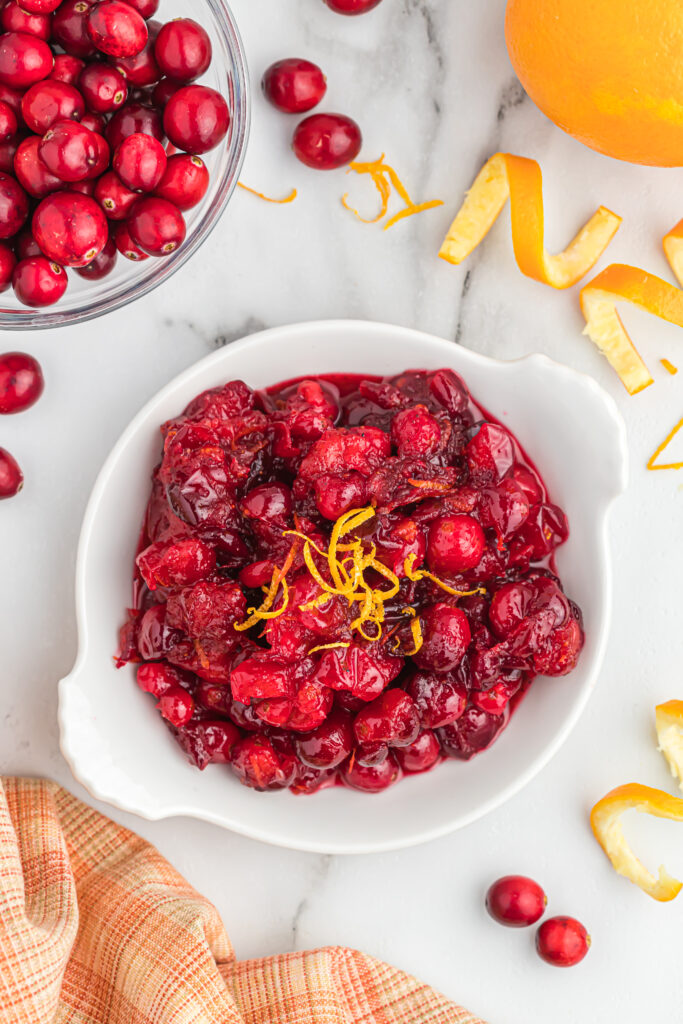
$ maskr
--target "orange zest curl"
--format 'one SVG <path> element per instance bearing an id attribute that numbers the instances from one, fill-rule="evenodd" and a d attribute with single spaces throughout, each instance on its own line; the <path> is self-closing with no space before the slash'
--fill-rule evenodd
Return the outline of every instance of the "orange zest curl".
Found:
<path id="1" fill-rule="evenodd" d="M 308 650 L 308 654 L 310 655 L 316 652 L 326 650 L 341 648 L 346 648 L 350 647 L 350 642 L 337 642 L 315 646 Z"/>
<path id="2" fill-rule="evenodd" d="M 552 256 L 544 247 L 544 213 L 541 168 L 535 160 L 499 152 L 488 160 L 474 181 L 444 240 L 439 256 L 447 262 L 459 265 L 479 245 L 495 222 L 509 197 L 510 203 L 513 250 L 519 269 L 527 276 L 558 289 L 568 288 L 581 279 L 595 264 L 611 241 L 621 224 L 621 217 L 601 206 L 562 252 Z"/>
<path id="3" fill-rule="evenodd" d="M 661 358 L 660 362 L 664 369 L 672 376 L 678 374 L 678 368 L 673 364 L 666 358 Z"/>
<path id="4" fill-rule="evenodd" d="M 249 617 L 243 622 L 233 624 L 234 629 L 241 632 L 249 629 L 260 621 L 272 619 L 284 613 L 289 603 L 289 592 L 285 578 L 295 559 L 299 549 L 299 540 L 295 538 L 283 565 L 280 569 L 274 568 L 271 583 L 266 593 L 264 600 L 259 608 L 248 608 Z M 277 610 L 271 611 L 277 597 L 281 583 L 283 588 L 283 603 Z"/>
<path id="5" fill-rule="evenodd" d="M 659 457 L 678 434 L 683 427 L 683 419 L 681 419 L 657 448 L 648 461 L 647 465 L 647 469 L 651 471 L 664 470 L 677 470 L 683 468 L 683 462 L 656 463 Z"/>
<path id="6" fill-rule="evenodd" d="M 382 229 L 387 230 L 403 219 L 443 205 L 442 200 L 433 200 L 421 203 L 414 202 L 394 168 L 385 163 L 385 157 L 383 153 L 378 160 L 367 162 L 352 162 L 347 173 L 367 174 L 375 185 L 380 199 L 380 209 L 376 216 L 367 218 L 361 215 L 359 211 L 349 203 L 348 192 L 342 196 L 341 204 L 362 222 L 368 224 L 378 223 L 387 215 L 392 188 L 404 203 L 404 208 L 386 220 Z"/>
<path id="7" fill-rule="evenodd" d="M 417 556 L 413 551 L 406 559 L 404 565 L 404 571 L 407 578 L 413 582 L 417 582 L 425 578 L 430 580 L 446 592 L 453 596 L 464 597 L 479 594 L 486 594 L 486 589 L 483 587 L 479 587 L 472 590 L 464 591 L 459 590 L 452 587 L 427 570 L 415 570 L 413 567 Z"/>
<path id="8" fill-rule="evenodd" d="M 251 194 L 271 204 L 284 205 L 292 202 L 297 198 L 298 194 L 297 189 L 293 188 L 291 192 L 284 198 L 276 198 L 270 197 L 248 186 L 241 182 L 238 182 L 238 187 Z"/>

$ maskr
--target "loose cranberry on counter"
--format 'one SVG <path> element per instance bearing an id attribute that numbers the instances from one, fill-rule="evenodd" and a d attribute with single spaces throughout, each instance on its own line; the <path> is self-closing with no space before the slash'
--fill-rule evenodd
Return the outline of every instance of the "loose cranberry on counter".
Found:
<path id="1" fill-rule="evenodd" d="M 88 196 L 73 192 L 56 192 L 43 199 L 34 212 L 32 223 L 32 231 L 39 246 L 48 258 L 66 267 L 83 267 L 92 261 L 103 249 L 108 237 L 107 219 L 96 201 Z"/>
<path id="2" fill-rule="evenodd" d="M 63 120 L 72 120 L 79 121 L 85 112 L 85 105 L 83 96 L 73 85 L 49 79 L 47 79 L 29 88 L 22 98 L 22 116 L 28 128 L 38 135 L 44 135 L 55 122 Z"/>
<path id="3" fill-rule="evenodd" d="M 167 200 L 157 197 L 148 197 L 138 201 L 132 209 L 126 223 L 131 238 L 144 252 L 152 256 L 166 256 L 173 252 L 183 242 L 186 232 L 185 222 L 179 210 Z"/>
<path id="4" fill-rule="evenodd" d="M 362 136 L 359 126 L 349 117 L 339 114 L 313 114 L 302 121 L 295 130 L 292 144 L 294 153 L 301 162 L 314 169 L 327 170 L 339 168 L 353 161 L 360 151 L 362 144 Z"/>
<path id="5" fill-rule="evenodd" d="M 584 926 L 574 918 L 562 916 L 546 919 L 540 926 L 536 934 L 536 948 L 540 957 L 551 965 L 561 967 L 568 967 L 576 965 L 584 959 L 591 945 L 591 939 Z"/>
<path id="6" fill-rule="evenodd" d="M 165 76 L 184 83 L 189 83 L 203 75 L 211 63 L 212 51 L 210 39 L 206 31 L 196 22 L 189 18 L 177 18 L 165 24 L 160 30 L 156 40 L 154 50 L 157 63 Z"/>
<path id="7" fill-rule="evenodd" d="M 490 886 L 486 895 L 486 906 L 489 913 L 498 923 L 512 927 L 526 927 L 534 924 L 543 916 L 547 903 L 547 898 L 542 888 L 533 880 L 524 876 L 511 875 L 500 878 Z"/>
<path id="8" fill-rule="evenodd" d="M 13 414 L 26 410 L 38 401 L 44 390 L 44 379 L 40 365 L 32 356 L 21 352 L 10 352 L 0 355 L 0 414 Z"/>
<path id="9" fill-rule="evenodd" d="M 337 13 L 350 16 L 363 14 L 373 9 L 378 6 L 381 0 L 324 0 L 328 7 Z"/>
<path id="10" fill-rule="evenodd" d="M 214 89 L 204 86 L 194 84 L 182 88 L 171 97 L 163 111 L 163 125 L 168 138 L 180 149 L 191 154 L 201 154 L 214 148 L 226 136 L 230 123 L 230 113 L 224 97 Z"/>
<path id="11" fill-rule="evenodd" d="M 128 87 L 125 79 L 118 69 L 102 64 L 90 64 L 81 71 L 78 81 L 78 87 L 88 107 L 92 111 L 100 113 L 111 113 L 118 109 L 125 103 L 128 93 Z"/>
<path id="12" fill-rule="evenodd" d="M 118 251 L 112 239 L 108 238 L 103 249 L 91 262 L 82 267 L 76 268 L 76 273 L 83 278 L 90 280 L 99 280 L 110 274 L 116 264 Z"/>
<path id="13" fill-rule="evenodd" d="M 65 50 L 68 55 L 79 58 L 86 58 L 92 56 L 96 51 L 88 33 L 88 17 L 96 0 L 64 0 L 52 16 L 52 33 L 54 41 Z"/>
<path id="14" fill-rule="evenodd" d="M 132 7 L 121 0 L 102 0 L 90 10 L 87 23 L 87 30 L 91 41 L 98 50 L 116 58 L 133 56 L 141 51 L 147 40 L 148 31 L 144 18 Z"/>
<path id="15" fill-rule="evenodd" d="M 16 180 L 8 174 L 0 173 L 0 239 L 6 239 L 16 234 L 27 219 L 29 210 L 28 197 Z"/>
<path id="16" fill-rule="evenodd" d="M 67 286 L 67 276 L 63 267 L 51 261 L 44 256 L 26 258 L 18 262 L 14 271 L 12 281 L 14 292 L 17 298 L 21 303 L 30 307 L 41 307 L 51 305 L 58 301 L 63 295 Z"/>
<path id="17" fill-rule="evenodd" d="M 18 464 L 11 454 L 5 449 L 0 446 L 0 500 L 13 497 L 22 489 L 24 480 L 22 472 Z"/>
<path id="18" fill-rule="evenodd" d="M 17 131 L 18 126 L 17 117 L 13 110 L 7 103 L 0 101 L 0 141 L 4 142 L 14 137 Z"/>
<path id="19" fill-rule="evenodd" d="M 48 76 L 53 67 L 54 58 L 49 45 L 42 39 L 24 32 L 8 32 L 0 36 L 0 81 L 14 89 L 23 90 Z"/>
<path id="20" fill-rule="evenodd" d="M 184 212 L 192 208 L 198 204 L 207 192 L 209 184 L 209 172 L 201 158 L 195 155 L 183 154 L 177 154 L 168 158 L 165 171 L 155 190 L 155 194 L 170 201 L 180 210 Z"/>
<path id="21" fill-rule="evenodd" d="M 143 192 L 153 192 L 160 183 L 167 166 L 167 158 L 165 150 L 161 143 L 151 136 L 136 132 L 122 141 L 115 151 L 112 166 L 113 170 L 126 187 L 134 191 Z"/>
<path id="22" fill-rule="evenodd" d="M 49 40 L 51 32 L 51 20 L 48 15 L 37 13 L 32 13 L 20 6 L 16 0 L 9 0 L 0 12 L 0 24 L 6 32 L 21 32 L 33 35 L 43 40 Z"/>
<path id="23" fill-rule="evenodd" d="M 279 110 L 285 113 L 303 113 L 312 109 L 320 103 L 326 92 L 326 79 L 321 69 L 316 64 L 304 59 L 292 58 L 277 61 L 268 68 L 262 78 L 262 89 L 266 98 Z"/>
<path id="24" fill-rule="evenodd" d="M 54 55 L 54 65 L 52 71 L 48 77 L 49 80 L 61 81 L 70 85 L 77 85 L 78 79 L 85 65 L 84 61 L 67 53 Z"/>
<path id="25" fill-rule="evenodd" d="M 0 292 L 7 290 L 11 283 L 13 271 L 17 261 L 15 254 L 8 244 L 0 243 Z"/>

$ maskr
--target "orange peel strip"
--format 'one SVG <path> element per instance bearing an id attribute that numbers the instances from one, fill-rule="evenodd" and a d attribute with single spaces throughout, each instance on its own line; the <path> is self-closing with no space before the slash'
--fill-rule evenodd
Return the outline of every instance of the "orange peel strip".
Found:
<path id="1" fill-rule="evenodd" d="M 662 243 L 665 255 L 678 282 L 683 288 L 683 219 L 677 223 L 675 227 L 664 236 Z"/>
<path id="2" fill-rule="evenodd" d="M 298 192 L 296 188 L 293 188 L 291 192 L 284 198 L 276 198 L 270 197 L 248 186 L 241 182 L 238 182 L 238 187 L 251 194 L 269 203 L 280 205 L 291 203 L 297 198 Z"/>
<path id="3" fill-rule="evenodd" d="M 509 197 L 510 201 L 513 249 L 519 269 L 527 276 L 558 289 L 568 288 L 577 282 L 593 267 L 620 227 L 621 218 L 602 205 L 561 253 L 550 255 L 544 247 L 544 215 L 541 168 L 536 161 L 506 153 L 498 153 L 489 159 L 477 176 L 451 226 L 440 250 L 439 257 L 453 264 L 460 264 L 484 238 L 500 214 Z"/>
<path id="4" fill-rule="evenodd" d="M 672 700 L 655 707 L 655 722 L 658 741 L 658 748 L 667 760 L 672 776 L 678 780 L 679 788 L 683 789 L 683 701 Z"/>
<path id="5" fill-rule="evenodd" d="M 413 204 L 405 209 L 392 216 L 383 226 L 384 231 L 388 230 L 401 220 L 428 210 L 444 205 L 443 200 L 433 200 L 418 204 Z"/>
<path id="6" fill-rule="evenodd" d="M 630 848 L 624 836 L 620 818 L 624 812 L 631 809 L 657 817 L 683 822 L 683 800 L 672 796 L 664 791 L 633 783 L 616 788 L 600 800 L 591 811 L 591 826 L 595 836 L 617 872 L 631 881 L 654 899 L 664 902 L 674 899 L 683 886 L 681 882 L 669 875 L 662 865 L 657 877 L 650 873 Z"/>
<path id="7" fill-rule="evenodd" d="M 672 376 L 678 374 L 678 368 L 673 364 L 666 358 L 661 358 L 660 362 L 664 369 Z"/>
<path id="8" fill-rule="evenodd" d="M 647 469 L 651 471 L 664 470 L 672 469 L 677 470 L 683 468 L 683 462 L 677 462 L 657 464 L 657 459 L 677 435 L 683 427 L 683 419 L 681 419 L 674 427 L 663 441 L 657 448 L 648 461 L 647 465 Z"/>

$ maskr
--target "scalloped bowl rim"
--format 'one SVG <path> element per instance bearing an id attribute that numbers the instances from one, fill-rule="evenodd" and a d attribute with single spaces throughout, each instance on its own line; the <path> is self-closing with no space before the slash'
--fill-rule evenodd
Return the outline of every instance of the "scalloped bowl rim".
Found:
<path id="1" fill-rule="evenodd" d="M 187 368 L 155 394 L 132 420 L 114 446 L 97 477 L 85 513 L 78 548 L 76 572 L 76 598 L 79 646 L 74 668 L 59 684 L 60 748 L 73 773 L 93 797 L 152 821 L 181 815 L 210 821 L 237 833 L 275 845 L 327 854 L 381 852 L 410 846 L 443 836 L 480 818 L 515 795 L 549 762 L 573 730 L 594 688 L 606 649 L 612 605 L 612 586 L 607 525 L 612 504 L 627 486 L 628 456 L 625 426 L 614 401 L 593 379 L 537 353 L 509 361 L 492 358 L 413 329 L 370 321 L 331 320 L 306 322 L 270 329 L 234 342 Z M 515 773 L 497 791 L 464 812 L 444 816 L 444 820 L 415 829 L 393 828 L 388 835 L 367 840 L 349 833 L 330 837 L 298 836 L 296 828 L 249 820 L 220 808 L 204 807 L 151 794 L 138 785 L 136 795 L 121 795 L 116 776 L 99 775 L 94 761 L 100 757 L 101 747 L 85 736 L 82 726 L 90 704 L 80 677 L 86 673 L 90 652 L 90 628 L 86 581 L 92 541 L 112 474 L 142 432 L 163 421 L 157 411 L 180 391 L 189 392 L 182 404 L 200 390 L 232 378 L 229 365 L 247 352 L 256 367 L 262 351 L 298 342 L 306 352 L 321 337 L 345 338 L 350 348 L 367 337 L 386 343 L 388 352 L 399 341 L 416 351 L 441 348 L 444 364 L 461 374 L 469 385 L 468 372 L 512 374 L 517 369 L 523 369 L 527 377 L 535 374 L 586 398 L 605 419 L 601 438 L 611 477 L 595 505 L 594 535 L 597 563 L 591 566 L 591 579 L 601 593 L 598 613 L 599 627 L 592 639 L 592 654 L 587 665 L 585 651 L 576 673 L 583 671 L 583 681 L 567 713 L 529 764 Z M 246 791 L 254 801 L 286 800 L 318 804 L 321 818 L 325 817 L 324 799 L 340 792 L 349 809 L 348 798 L 371 803 L 377 809 L 392 795 L 392 810 L 399 804 L 402 791 L 408 799 L 408 786 L 447 770 L 443 764 L 424 776 L 412 776 L 385 793 L 372 797 L 342 788 L 308 797 Z M 329 367 L 314 369 L 292 364 L 290 375 L 275 375 L 271 382 L 317 372 L 337 372 L 338 351 L 330 350 Z M 469 773 L 479 758 L 455 763 Z M 473 387 L 473 396 L 488 408 L 486 395 Z M 515 730 L 509 729 L 485 757 L 491 757 L 501 742 Z M 531 698 L 526 697 L 513 719 L 513 724 Z M 548 480 L 548 465 L 539 466 L 542 476 Z M 120 622 L 109 623 L 113 638 Z M 431 358 L 425 361 L 431 369 L 440 362 Z M 376 372 L 361 365 L 356 372 Z M 390 366 L 387 373 L 408 368 Z M 489 408 L 500 419 L 500 409 Z M 198 388 L 193 390 L 195 380 L 202 380 Z M 214 384 L 206 383 L 207 371 Z M 226 787 L 226 806 L 231 791 Z"/>

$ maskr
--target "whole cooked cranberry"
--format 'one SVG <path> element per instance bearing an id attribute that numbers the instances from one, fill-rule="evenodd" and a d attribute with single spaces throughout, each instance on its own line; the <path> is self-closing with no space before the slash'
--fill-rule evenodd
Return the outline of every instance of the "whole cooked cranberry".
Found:
<path id="1" fill-rule="evenodd" d="M 170 99 L 179 89 L 183 87 L 183 83 L 176 82 L 169 78 L 162 78 L 155 86 L 152 92 L 152 100 L 155 107 L 162 110 Z"/>
<path id="2" fill-rule="evenodd" d="M 91 41 L 98 50 L 114 57 L 125 57 L 132 56 L 140 52 L 146 43 L 148 31 L 144 18 L 132 7 L 121 0 L 102 0 L 91 9 L 88 17 L 87 30 Z"/>
<path id="3" fill-rule="evenodd" d="M 116 264 L 118 251 L 112 239 L 108 238 L 103 249 L 92 261 L 84 266 L 76 269 L 76 273 L 80 276 L 89 280 L 99 280 L 110 274 Z"/>
<path id="4" fill-rule="evenodd" d="M 431 669 L 442 672 L 451 671 L 459 665 L 471 641 L 471 632 L 467 618 L 461 610 L 441 602 L 426 607 L 420 614 L 423 634 L 423 643 L 413 660 L 421 669 Z"/>
<path id="5" fill-rule="evenodd" d="M 360 128 L 354 120 L 344 115 L 334 114 L 313 114 L 303 120 L 296 128 L 292 144 L 293 150 L 298 159 L 306 165 L 314 169 L 327 170 L 339 168 L 353 161 L 360 151 L 362 144 L 362 136 Z"/>
<path id="6" fill-rule="evenodd" d="M 262 522 L 267 522 L 282 529 L 287 527 L 292 508 L 292 497 L 291 490 L 287 485 L 280 483 L 258 485 L 250 490 L 240 502 L 240 510 L 245 518 Z"/>
<path id="7" fill-rule="evenodd" d="M 7 103 L 0 101 L 0 142 L 4 142 L 14 137 L 17 131 L 18 124 L 16 115 L 12 109 Z"/>
<path id="8" fill-rule="evenodd" d="M 497 636 L 502 639 L 506 638 L 528 615 L 534 598 L 534 588 L 528 583 L 523 581 L 505 583 L 498 588 L 492 598 L 489 610 L 489 620 Z"/>
<path id="9" fill-rule="evenodd" d="M 514 443 L 509 433 L 496 423 L 484 423 L 468 444 L 465 453 L 472 481 L 479 486 L 483 486 L 500 481 L 512 467 L 515 461 Z"/>
<path id="10" fill-rule="evenodd" d="M 322 474 L 313 483 L 316 504 L 319 512 L 325 518 L 334 522 L 343 514 L 353 508 L 358 508 L 366 504 L 367 489 L 366 480 L 358 473 L 353 472 L 342 475 Z"/>
<path id="11" fill-rule="evenodd" d="M 161 113 L 141 103 L 128 102 L 113 115 L 106 128 L 106 137 L 112 150 L 116 149 L 125 138 L 135 133 L 141 133 L 153 136 L 160 141 L 164 141 L 164 133 Z"/>
<path id="12" fill-rule="evenodd" d="M 547 903 L 547 898 L 541 886 L 530 878 L 523 876 L 512 875 L 500 878 L 489 887 L 486 896 L 486 907 L 489 913 L 498 923 L 512 927 L 526 927 L 534 924 L 543 916 Z"/>
<path id="13" fill-rule="evenodd" d="M 231 690 L 229 685 L 213 683 L 202 679 L 196 689 L 195 696 L 196 702 L 204 709 L 230 718 L 231 708 L 233 703 Z"/>
<path id="14" fill-rule="evenodd" d="M 83 68 L 78 80 L 78 87 L 89 109 L 99 113 L 110 113 L 118 109 L 125 103 L 128 93 L 128 87 L 122 74 L 117 69 L 104 64 L 91 64 Z"/>
<path id="15" fill-rule="evenodd" d="M 138 686 L 145 692 L 159 698 L 172 688 L 180 686 L 181 678 L 177 670 L 163 662 L 148 662 L 140 664 L 137 668 L 136 677 Z"/>
<path id="16" fill-rule="evenodd" d="M 539 955 L 544 961 L 554 966 L 563 967 L 570 967 L 576 965 L 586 956 L 591 944 L 591 939 L 586 929 L 580 922 L 573 918 L 564 916 L 557 916 L 546 920 L 540 926 L 536 934 L 536 948 Z"/>
<path id="17" fill-rule="evenodd" d="M 467 703 L 467 691 L 463 686 L 437 674 L 417 671 L 410 678 L 405 688 L 415 704 L 422 726 L 428 729 L 435 729 L 456 721 L 464 713 Z"/>
<path id="18" fill-rule="evenodd" d="M 485 546 L 485 535 L 479 523 L 472 516 L 455 514 L 442 516 L 434 520 L 429 527 L 427 546 L 427 561 L 430 568 L 434 573 L 463 573 L 479 565 Z"/>
<path id="19" fill-rule="evenodd" d="M 129 4 L 146 20 L 152 17 L 157 11 L 159 4 L 159 0 L 128 0 Z"/>
<path id="20" fill-rule="evenodd" d="M 27 12 L 45 15 L 53 13 L 63 0 L 22 0 L 22 6 Z"/>
<path id="21" fill-rule="evenodd" d="M 140 198 L 139 194 L 127 188 L 113 171 L 108 171 L 99 178 L 95 185 L 94 195 L 104 211 L 108 219 L 116 221 L 121 221 L 126 219 L 135 202 Z"/>
<path id="22" fill-rule="evenodd" d="M 47 43 L 38 37 L 24 32 L 8 32 L 0 36 L 0 81 L 14 89 L 23 90 L 48 76 L 53 66 L 53 54 Z"/>
<path id="23" fill-rule="evenodd" d="M 113 169 L 125 186 L 135 191 L 151 192 L 159 185 L 167 165 L 166 153 L 161 143 L 151 136 L 140 133 L 134 133 L 122 141 L 115 151 L 112 165 Z"/>
<path id="24" fill-rule="evenodd" d="M 32 307 L 41 307 L 53 304 L 63 296 L 67 286 L 67 276 L 64 268 L 42 255 L 21 260 L 17 264 L 13 273 L 12 282 L 15 295 L 22 304 Z"/>
<path id="25" fill-rule="evenodd" d="M 482 525 L 494 529 L 498 538 L 504 540 L 519 530 L 529 516 L 530 507 L 528 498 L 522 487 L 513 479 L 508 477 L 504 479 L 495 487 L 484 488 L 480 493 L 479 506 L 479 512 Z"/>
<path id="26" fill-rule="evenodd" d="M 0 243 L 0 292 L 7 290 L 11 283 L 13 271 L 17 261 L 17 259 L 11 248 L 6 243 Z"/>
<path id="27" fill-rule="evenodd" d="M 457 721 L 440 729 L 438 735 L 444 752 L 451 757 L 466 760 L 490 746 L 509 720 L 509 708 L 499 715 L 494 715 L 471 705 Z"/>
<path id="28" fill-rule="evenodd" d="M 167 103 L 163 113 L 163 122 L 165 133 L 174 145 L 191 154 L 200 154 L 210 150 L 219 144 L 226 135 L 230 124 L 230 115 L 227 103 L 221 94 L 209 87 L 193 84 L 184 87 L 174 94 Z"/>
<path id="29" fill-rule="evenodd" d="M 150 21 L 148 25 L 148 39 L 141 51 L 135 55 L 116 59 L 116 67 L 126 79 L 131 87 L 142 89 L 155 85 L 162 79 L 162 73 L 155 56 L 155 42 L 162 25 L 155 21 Z M 143 94 L 148 98 L 150 94 Z M 179 87 L 183 83 L 177 83 Z"/>
<path id="30" fill-rule="evenodd" d="M 91 262 L 103 249 L 108 237 L 108 228 L 106 218 L 97 202 L 89 196 L 73 192 L 56 192 L 43 199 L 34 212 L 32 223 L 32 230 L 37 243 L 48 258 L 68 267 L 82 267 Z"/>
<path id="31" fill-rule="evenodd" d="M 565 542 L 569 534 L 569 529 L 566 517 L 561 509 L 557 506 L 543 503 L 532 508 L 527 519 L 511 542 L 511 551 L 516 552 L 523 552 L 532 560 L 541 560 L 551 553 L 556 547 Z"/>
<path id="32" fill-rule="evenodd" d="M 0 414 L 12 414 L 20 412 L 30 407 L 37 402 L 44 390 L 44 380 L 40 365 L 31 355 L 19 352 L 9 352 L 0 355 Z"/>
<path id="33" fill-rule="evenodd" d="M 428 771 L 437 763 L 441 756 L 440 744 L 435 734 L 428 730 L 420 733 L 410 745 L 396 750 L 396 759 L 404 772 L 415 773 Z"/>
<path id="34" fill-rule="evenodd" d="M 520 464 L 516 464 L 513 468 L 512 473 L 512 477 L 524 492 L 530 505 L 538 504 L 544 500 L 544 489 L 537 475 L 529 468 Z"/>
<path id="35" fill-rule="evenodd" d="M 0 13 L 0 24 L 5 32 L 21 32 L 36 36 L 41 39 L 46 40 L 50 39 L 51 21 L 48 15 L 31 13 L 19 5 L 16 0 L 8 0 Z"/>
<path id="36" fill-rule="evenodd" d="M 513 674 L 521 677 L 507 680 L 501 680 L 493 685 L 489 689 L 480 691 L 472 691 L 471 698 L 474 705 L 494 715 L 500 715 L 505 711 L 512 698 L 518 693 L 522 685 L 521 672 L 513 670 Z"/>
<path id="37" fill-rule="evenodd" d="M 156 194 L 170 201 L 179 209 L 184 212 L 196 206 L 206 194 L 209 184 L 209 173 L 205 164 L 199 156 L 186 154 L 177 154 L 168 158 L 166 168 L 160 181 L 155 190 Z"/>
<path id="38" fill-rule="evenodd" d="M 67 54 L 79 58 L 86 58 L 96 53 L 88 32 L 88 23 L 89 13 L 96 0 L 64 0 L 55 12 L 52 19 L 52 33 L 54 41 L 65 50 Z"/>
<path id="39" fill-rule="evenodd" d="M 337 773 L 336 769 L 324 769 L 320 770 L 303 766 L 300 766 L 296 773 L 296 777 L 289 788 L 292 793 L 296 795 L 306 795 L 315 793 L 327 788 L 334 787 L 336 784 Z"/>
<path id="40" fill-rule="evenodd" d="M 185 220 L 179 210 L 167 200 L 157 197 L 148 197 L 138 201 L 133 208 L 126 222 L 129 233 L 134 242 L 146 253 L 153 256 L 165 256 L 170 254 L 183 242 L 186 232 Z"/>
<path id="41" fill-rule="evenodd" d="M 11 454 L 5 449 L 0 446 L 0 500 L 13 497 L 22 489 L 24 480 L 21 470 L 18 464 Z"/>
<path id="42" fill-rule="evenodd" d="M 363 14 L 375 8 L 382 0 L 324 0 L 328 7 L 337 13 L 350 16 Z"/>
<path id="43" fill-rule="evenodd" d="M 40 157 L 48 169 L 64 182 L 78 181 L 89 176 L 98 163 L 100 158 L 96 134 L 76 121 L 59 120 L 45 133 L 38 147 Z"/>
<path id="44" fill-rule="evenodd" d="M 240 733 L 232 723 L 218 720 L 214 721 L 205 719 L 198 721 L 192 721 L 177 731 L 176 738 L 186 755 L 189 761 L 201 770 L 205 769 L 207 765 L 212 763 L 223 764 L 230 762 L 232 749 L 240 737 Z"/>
<path id="45" fill-rule="evenodd" d="M 212 53 L 210 38 L 201 25 L 189 18 L 177 18 L 165 24 L 160 30 L 155 43 L 155 54 L 156 60 L 163 74 L 180 82 L 191 82 L 203 75 L 211 63 Z"/>
<path id="46" fill-rule="evenodd" d="M 233 770 L 242 784 L 258 790 L 283 788 L 289 785 L 295 777 L 296 763 L 294 759 L 285 757 L 275 749 L 271 740 L 263 736 L 245 736 L 233 746 L 231 762 Z"/>
<path id="47" fill-rule="evenodd" d="M 298 58 L 291 58 L 278 61 L 268 67 L 263 76 L 261 84 L 265 96 L 277 109 L 285 113 L 304 113 L 314 108 L 323 98 L 327 90 L 326 79 L 321 69 L 315 64 L 307 60 Z"/>
<path id="48" fill-rule="evenodd" d="M 424 405 L 417 405 L 411 408 L 399 411 L 393 419 L 391 426 L 392 441 L 396 445 L 399 455 L 411 458 L 423 458 L 431 456 L 438 450 L 441 440 L 441 429 L 439 423 Z"/>
<path id="49" fill-rule="evenodd" d="M 155 605 L 146 611 L 140 621 L 137 636 L 137 645 L 140 656 L 146 661 L 157 660 L 167 655 L 182 637 L 182 633 L 177 629 L 169 625 L 166 620 L 166 610 L 165 605 Z"/>
<path id="50" fill-rule="evenodd" d="M 382 743 L 398 747 L 410 745 L 418 735 L 420 722 L 417 710 L 412 699 L 404 690 L 393 689 L 386 691 L 362 709 L 357 715 L 354 722 L 354 734 L 359 744 Z"/>
<path id="51" fill-rule="evenodd" d="M 388 757 L 379 766 L 363 766 L 356 760 L 352 758 L 343 765 L 340 770 L 340 777 L 343 784 L 350 788 L 369 793 L 376 793 L 386 789 L 400 779 L 402 774 L 400 767 L 393 754 L 389 753 Z"/>
<path id="52" fill-rule="evenodd" d="M 555 677 L 566 675 L 575 668 L 584 642 L 584 638 L 580 625 L 574 618 L 570 618 L 566 624 L 554 630 L 545 642 L 542 648 L 534 654 L 533 662 L 535 670 L 540 674 Z"/>
<path id="53" fill-rule="evenodd" d="M 134 262 L 139 262 L 148 259 L 149 255 L 142 250 L 132 239 L 125 221 L 117 224 L 113 237 L 117 250 L 128 259 Z"/>
<path id="54" fill-rule="evenodd" d="M 79 121 L 85 111 L 84 99 L 80 92 L 72 85 L 50 79 L 47 79 L 30 87 L 22 98 L 22 116 L 28 128 L 37 135 L 43 135 L 56 121 L 69 120 Z"/>
<path id="55" fill-rule="evenodd" d="M 159 700 L 156 706 L 164 718 L 177 728 L 184 726 L 190 721 L 194 712 L 194 701 L 191 695 L 183 688 L 176 686 L 166 690 Z"/>
<path id="56" fill-rule="evenodd" d="M 16 234 L 25 222 L 29 212 L 28 197 L 15 179 L 4 173 L 0 173 L 0 239 L 9 238 Z"/>
<path id="57" fill-rule="evenodd" d="M 53 68 L 47 79 L 52 80 L 61 81 L 70 85 L 76 85 L 81 72 L 85 66 L 84 60 L 66 53 L 55 55 Z"/>
<path id="58" fill-rule="evenodd" d="M 389 755 L 389 747 L 386 743 L 379 741 L 356 745 L 354 753 L 354 759 L 357 764 L 363 767 L 370 768 L 378 767 L 386 762 Z"/>
<path id="59" fill-rule="evenodd" d="M 24 228 L 13 240 L 16 253 L 18 259 L 24 259 L 33 256 L 38 256 L 43 254 L 34 238 L 30 228 Z"/>
<path id="60" fill-rule="evenodd" d="M 208 577 L 216 567 L 216 557 L 213 549 L 198 538 L 192 537 L 167 545 L 163 543 L 156 543 L 147 547 L 137 556 L 136 564 L 149 589 L 153 591 L 160 587 L 179 587 L 188 586 Z"/>
<path id="61" fill-rule="evenodd" d="M 352 721 L 349 715 L 339 711 L 333 711 L 321 725 L 311 732 L 301 736 L 295 742 L 296 754 L 305 765 L 315 768 L 334 768 L 341 764 L 351 753 L 354 743 Z"/>

